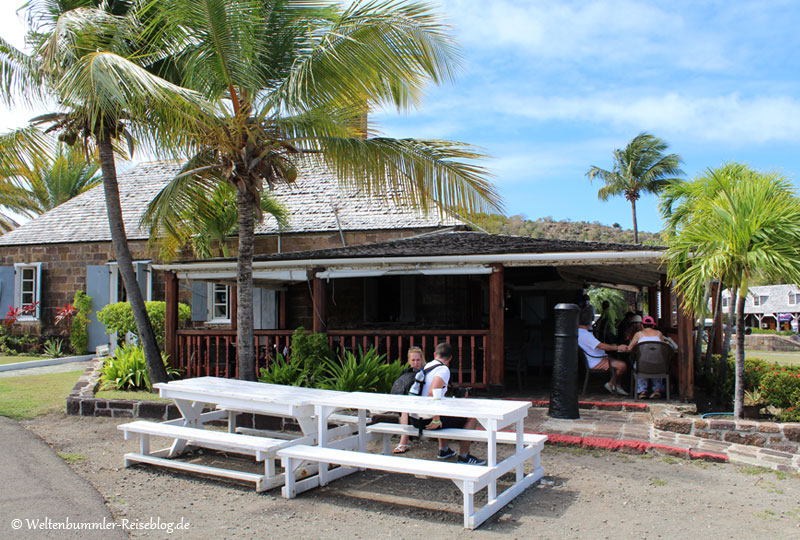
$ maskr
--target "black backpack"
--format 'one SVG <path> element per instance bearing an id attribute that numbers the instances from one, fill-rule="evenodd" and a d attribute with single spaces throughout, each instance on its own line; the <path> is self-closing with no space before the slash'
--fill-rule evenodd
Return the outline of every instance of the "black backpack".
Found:
<path id="1" fill-rule="evenodd" d="M 407 395 L 415 381 L 415 371 L 410 367 L 405 369 L 395 381 L 391 389 L 390 394 L 403 395 Z"/>

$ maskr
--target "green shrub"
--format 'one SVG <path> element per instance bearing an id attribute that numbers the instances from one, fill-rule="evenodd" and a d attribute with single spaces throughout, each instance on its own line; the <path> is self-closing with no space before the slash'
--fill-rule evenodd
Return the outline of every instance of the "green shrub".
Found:
<path id="1" fill-rule="evenodd" d="M 47 356 L 51 358 L 60 358 L 63 354 L 63 350 L 64 340 L 56 338 L 52 338 L 47 340 L 44 346 L 43 352 Z"/>
<path id="2" fill-rule="evenodd" d="M 760 389 L 768 404 L 781 409 L 797 408 L 800 407 L 800 370 L 787 367 L 782 367 L 774 366 L 763 378 L 761 382 Z"/>
<path id="3" fill-rule="evenodd" d="M 106 333 L 111 334 L 116 332 L 119 340 L 123 340 L 129 331 L 138 337 L 138 332 L 132 310 L 129 302 L 120 302 L 107 305 L 97 313 L 98 320 L 106 326 Z M 165 337 L 165 301 L 152 301 L 145 304 L 159 347 L 163 348 Z M 186 304 L 178 303 L 178 314 L 179 324 L 191 317 L 191 308 Z"/>
<path id="4" fill-rule="evenodd" d="M 345 351 L 344 357 L 340 362 L 338 358 L 330 358 L 325 361 L 325 372 L 320 386 L 327 389 L 350 392 L 362 391 L 367 392 L 389 393 L 393 383 L 399 376 L 403 368 L 402 362 L 398 361 L 387 363 L 385 354 L 379 355 L 375 349 L 371 347 L 365 354 L 359 346 L 358 358 L 352 351 Z"/>
<path id="5" fill-rule="evenodd" d="M 759 389 L 763 377 L 776 366 L 776 365 L 759 359 L 746 358 L 744 375 L 745 383 L 745 391 L 753 391 Z M 721 360 L 719 355 L 712 355 L 711 370 L 706 373 L 704 359 L 696 364 L 695 376 L 697 383 L 702 385 L 709 391 L 714 390 L 718 384 Z M 733 405 L 735 389 L 735 359 L 729 355 L 727 362 L 726 376 L 721 388 L 721 402 Z"/>
<path id="6" fill-rule="evenodd" d="M 70 333 L 70 343 L 74 352 L 79 355 L 86 353 L 88 348 L 88 333 L 89 315 L 91 312 L 91 297 L 87 296 L 83 291 L 79 290 L 74 294 L 73 305 L 77 311 L 71 322 Z"/>
<path id="7" fill-rule="evenodd" d="M 753 327 L 751 328 L 752 334 L 762 334 L 773 335 L 790 336 L 794 334 L 794 332 L 790 330 L 785 330 L 763 329 Z"/>
<path id="8" fill-rule="evenodd" d="M 288 362 L 281 353 L 277 353 L 276 356 L 270 364 L 269 369 L 261 368 L 258 380 L 265 383 L 277 384 L 295 386 L 305 386 L 308 380 L 308 375 L 306 371 L 300 363 Z"/>
<path id="9" fill-rule="evenodd" d="M 305 373 L 306 380 L 301 386 L 316 387 L 320 376 L 328 360 L 332 359 L 334 355 L 328 344 L 328 336 L 323 333 L 307 333 L 303 326 L 296 328 L 292 336 L 289 360 Z"/>
<path id="10" fill-rule="evenodd" d="M 106 360 L 103 366 L 100 379 L 102 383 L 102 389 L 133 390 L 151 390 L 152 386 L 146 364 L 144 352 L 142 347 L 120 345 L 116 350 L 114 356 Z M 167 361 L 166 356 L 162 354 L 163 361 L 169 376 L 175 376 L 179 374 L 179 370 L 170 367 Z"/>
<path id="11" fill-rule="evenodd" d="M 800 407 L 794 406 L 796 407 L 790 407 L 781 411 L 776 415 L 779 422 L 800 422 Z"/>

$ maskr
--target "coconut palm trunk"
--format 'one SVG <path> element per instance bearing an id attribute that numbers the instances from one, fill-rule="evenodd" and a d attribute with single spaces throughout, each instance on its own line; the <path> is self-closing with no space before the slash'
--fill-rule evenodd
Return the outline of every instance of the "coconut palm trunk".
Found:
<path id="1" fill-rule="evenodd" d="M 141 292 L 138 285 L 133 267 L 133 261 L 127 242 L 121 208 L 112 142 L 108 128 L 104 128 L 97 138 L 98 151 L 100 159 L 109 225 L 114 250 L 128 298 L 131 305 L 140 341 L 145 354 L 145 359 L 152 383 L 167 382 L 168 376 L 157 345 L 153 329 L 149 319 Z"/>
<path id="2" fill-rule="evenodd" d="M 745 335 L 744 312 L 748 288 L 743 285 L 740 290 L 736 312 L 736 340 L 735 369 L 736 378 L 734 402 L 734 417 L 738 419 L 742 418 L 745 386 L 744 385 Z"/>
<path id="3" fill-rule="evenodd" d="M 253 297 L 253 266 L 254 244 L 254 205 L 256 201 L 251 192 L 243 191 L 240 187 L 237 191 L 237 197 L 239 232 L 237 273 L 237 343 L 239 379 L 251 381 L 256 380 L 255 373 L 254 348 L 254 329 L 252 301 Z"/>
<path id="4" fill-rule="evenodd" d="M 634 239 L 634 243 L 639 245 L 638 234 L 638 227 L 636 211 L 636 200 L 631 198 L 632 216 L 633 229 Z"/>

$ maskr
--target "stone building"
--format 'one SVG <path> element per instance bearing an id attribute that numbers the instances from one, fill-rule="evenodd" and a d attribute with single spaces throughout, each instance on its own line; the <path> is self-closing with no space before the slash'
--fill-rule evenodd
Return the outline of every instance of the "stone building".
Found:
<path id="1" fill-rule="evenodd" d="M 84 290 L 92 299 L 92 308 L 96 311 L 109 303 L 124 300 L 125 293 L 115 260 L 109 230 L 102 185 L 84 193 L 0 237 L 0 305 L 4 316 L 10 306 L 18 308 L 39 302 L 34 315 L 20 318 L 20 328 L 27 333 L 55 334 L 54 319 L 57 309 L 71 302 L 77 290 Z M 387 194 L 368 195 L 348 188 L 341 188 L 332 173 L 303 168 L 293 184 L 279 186 L 274 193 L 290 212 L 290 227 L 281 233 L 274 218 L 268 216 L 256 229 L 255 253 L 259 255 L 354 245 L 412 236 L 429 232 L 463 227 L 462 221 L 434 212 L 426 214 L 397 206 Z M 146 300 L 161 300 L 165 297 L 163 273 L 152 270 L 152 264 L 160 262 L 158 246 L 149 245 L 147 231 L 139 227 L 139 221 L 147 205 L 180 169 L 176 162 L 142 163 L 119 177 L 119 189 L 125 227 L 141 290 Z M 232 294 L 229 284 L 196 282 L 181 290 L 181 300 L 192 305 L 192 325 L 202 327 L 229 326 Z M 277 323 L 278 295 L 274 290 L 258 289 L 254 298 L 257 328 L 274 328 Z M 109 340 L 93 312 L 89 329 L 91 350 Z M 180 259 L 193 259 L 193 253 L 180 253 Z M 230 247 L 235 253 L 235 238 L 231 238 Z"/>

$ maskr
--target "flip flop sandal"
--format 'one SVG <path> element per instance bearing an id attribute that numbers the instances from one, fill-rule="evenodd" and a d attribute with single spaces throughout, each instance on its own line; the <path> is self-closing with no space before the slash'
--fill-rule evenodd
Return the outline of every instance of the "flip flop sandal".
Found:
<path id="1" fill-rule="evenodd" d="M 393 450 L 393 454 L 402 454 L 406 453 L 409 449 L 409 445 L 404 444 L 400 444 Z"/>

